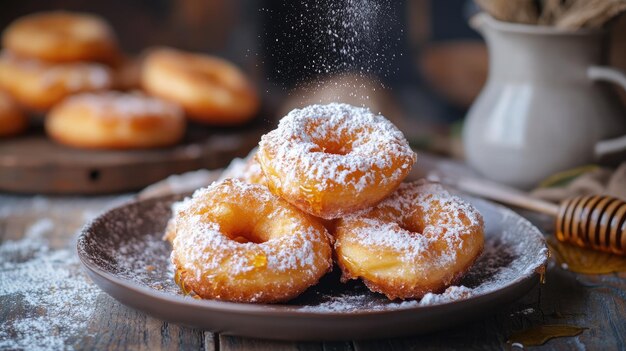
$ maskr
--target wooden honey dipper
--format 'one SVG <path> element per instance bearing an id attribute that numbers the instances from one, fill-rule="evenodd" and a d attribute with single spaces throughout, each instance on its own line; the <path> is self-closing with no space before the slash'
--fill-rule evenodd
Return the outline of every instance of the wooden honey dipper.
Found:
<path id="1" fill-rule="evenodd" d="M 429 180 L 438 181 L 455 187 L 462 191 L 511 205 L 550 215 L 556 218 L 555 225 L 556 238 L 560 241 L 574 244 L 578 246 L 626 256 L 626 202 L 610 196 L 580 196 L 564 200 L 558 205 L 531 197 L 527 194 L 490 181 L 468 178 L 454 178 L 433 173 L 428 176 Z"/>

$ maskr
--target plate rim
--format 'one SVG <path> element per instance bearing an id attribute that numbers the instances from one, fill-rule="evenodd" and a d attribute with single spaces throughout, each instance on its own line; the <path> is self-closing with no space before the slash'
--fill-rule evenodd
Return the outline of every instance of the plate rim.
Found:
<path id="1" fill-rule="evenodd" d="M 107 210 L 88 222 L 81 230 L 76 243 L 76 252 L 83 268 L 114 284 L 137 293 L 178 305 L 183 305 L 218 312 L 255 314 L 259 316 L 267 316 L 321 318 L 351 318 L 420 311 L 435 311 L 439 309 L 445 309 L 462 304 L 473 303 L 479 303 L 485 299 L 489 300 L 505 291 L 509 291 L 534 279 L 539 282 L 539 269 L 546 266 L 549 258 L 548 249 L 543 232 L 527 219 L 506 206 L 481 198 L 470 196 L 463 193 L 463 197 L 472 201 L 480 201 L 496 208 L 504 214 L 510 216 L 518 217 L 521 223 L 532 229 L 534 235 L 538 235 L 546 249 L 541 262 L 537 263 L 532 272 L 517 278 L 498 289 L 485 293 L 471 296 L 467 298 L 429 305 L 418 305 L 393 309 L 369 310 L 333 311 L 322 310 L 318 311 L 303 309 L 290 305 L 280 304 L 262 304 L 233 302 L 210 299 L 195 299 L 164 292 L 122 278 L 108 271 L 102 269 L 88 257 L 84 245 L 87 236 L 95 225 L 106 220 L 105 216 L 114 211 L 120 211 L 125 208 L 141 204 L 154 203 L 184 198 L 187 194 L 172 194 L 144 199 L 135 198 Z M 106 288 L 93 281 L 101 290 L 113 297 Z"/>

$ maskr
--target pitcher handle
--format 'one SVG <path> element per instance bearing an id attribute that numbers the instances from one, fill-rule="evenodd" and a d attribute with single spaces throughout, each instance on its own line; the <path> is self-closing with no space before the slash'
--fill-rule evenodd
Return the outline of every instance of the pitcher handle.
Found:
<path id="1" fill-rule="evenodd" d="M 592 66 L 588 68 L 587 75 L 591 80 L 608 82 L 616 84 L 625 90 L 626 90 L 626 73 L 623 71 L 612 67 L 604 66 Z M 626 135 L 612 139 L 600 141 L 595 145 L 595 156 L 598 158 L 606 154 L 617 152 L 622 150 L 626 150 Z"/>
<path id="2" fill-rule="evenodd" d="M 490 16 L 483 12 L 479 12 L 471 17 L 469 20 L 469 26 L 481 34 L 484 35 L 484 27 L 486 23 L 490 18 Z"/>

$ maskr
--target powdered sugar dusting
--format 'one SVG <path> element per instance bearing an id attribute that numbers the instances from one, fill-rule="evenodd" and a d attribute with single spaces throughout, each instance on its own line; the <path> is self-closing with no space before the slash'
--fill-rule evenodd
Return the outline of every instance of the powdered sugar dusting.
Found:
<path id="1" fill-rule="evenodd" d="M 103 294 L 87 277 L 82 270 L 76 255 L 71 233 L 62 233 L 57 223 L 64 220 L 63 231 L 69 227 L 68 222 L 78 225 L 102 210 L 104 200 L 80 199 L 65 200 L 38 196 L 31 198 L 1 195 L 0 203 L 0 237 L 10 233 L 17 234 L 15 227 L 26 221 L 30 224 L 24 228 L 24 234 L 18 239 L 10 239 L 3 237 L 0 243 L 0 308 L 4 314 L 0 321 L 0 350 L 60 350 L 72 348 L 73 343 L 94 336 L 89 326 L 97 307 L 97 298 Z M 63 212 L 67 211 L 75 215 L 68 216 Z M 67 235 L 66 240 L 59 240 L 63 235 Z M 55 207 L 59 202 L 65 205 Z M 116 199 L 116 204 L 122 199 Z"/>
<path id="2" fill-rule="evenodd" d="M 472 289 L 462 286 L 451 286 L 440 294 L 427 293 L 421 300 L 389 301 L 382 301 L 365 294 L 344 294 L 330 298 L 326 301 L 315 305 L 303 307 L 299 310 L 317 313 L 323 312 L 342 313 L 348 313 L 362 311 L 381 311 L 398 310 L 417 307 L 447 303 L 462 300 L 472 297 L 474 293 Z"/>
<path id="3" fill-rule="evenodd" d="M 335 188 L 354 188 L 358 193 L 371 186 L 394 183 L 407 174 L 415 161 L 416 157 L 402 133 L 390 122 L 382 116 L 374 114 L 366 108 L 359 108 L 345 104 L 333 103 L 326 105 L 311 105 L 302 109 L 295 109 L 280 121 L 277 129 L 263 136 L 259 145 L 260 150 L 259 155 L 262 167 L 270 163 L 281 179 L 273 180 L 294 192 L 299 191 L 303 179 L 307 180 L 306 186 L 313 187 L 318 191 L 325 191 Z M 386 177 L 381 174 L 395 166 L 396 170 Z M 326 150 L 331 146 L 336 146 L 338 150 Z"/>
<path id="4" fill-rule="evenodd" d="M 472 290 L 462 285 L 460 286 L 451 286 L 446 289 L 443 293 L 439 294 L 427 293 L 420 301 L 420 305 L 431 305 L 451 302 L 466 299 L 472 296 L 474 293 Z"/>
<path id="5" fill-rule="evenodd" d="M 155 262 L 155 257 L 169 257 L 170 250 L 163 245 L 159 240 L 149 240 L 145 241 L 135 238 L 131 238 L 126 241 L 116 250 L 112 254 L 117 266 L 119 267 L 119 276 L 129 279 L 137 280 L 150 287 L 156 290 L 173 292 L 177 292 L 179 288 L 174 282 L 173 276 L 174 268 L 170 262 L 164 269 L 160 269 Z M 155 235 L 155 239 L 159 237 Z"/>
<path id="6" fill-rule="evenodd" d="M 73 92 L 88 90 L 96 90 L 108 88 L 112 85 L 112 74 L 109 69 L 102 65 L 90 63 L 76 63 L 71 66 L 54 66 L 46 70 L 43 75 L 43 81 L 45 86 L 51 87 L 60 82 L 65 82 L 66 87 Z"/>
<path id="7" fill-rule="evenodd" d="M 94 114 L 104 118 L 114 116 L 117 118 L 139 118 L 149 116 L 158 116 L 168 118 L 183 119 L 183 114 L 182 110 L 178 105 L 153 97 L 148 96 L 141 94 L 133 94 L 116 92 L 108 91 L 110 92 L 90 93 L 85 93 L 74 95 L 65 100 L 64 104 L 77 104 L 86 106 Z"/>
<path id="8" fill-rule="evenodd" d="M 273 30 L 267 33 L 265 46 L 274 64 L 270 64 L 270 78 L 275 78 L 285 83 L 292 82 L 299 84 L 310 82 L 313 77 L 317 78 L 345 72 L 353 72 L 363 77 L 369 74 L 381 77 L 393 75 L 398 72 L 398 65 L 392 64 L 403 53 L 397 48 L 401 41 L 403 30 L 397 20 L 402 16 L 395 10 L 401 8 L 392 0 L 329 0 L 301 2 L 283 0 L 269 3 L 268 7 L 260 9 Z M 358 82 L 349 81 L 342 83 L 346 88 L 358 86 Z M 362 96 L 361 100 L 367 100 L 369 96 Z"/>
<path id="9" fill-rule="evenodd" d="M 96 63 L 79 62 L 50 64 L 45 62 L 30 58 L 17 57 L 5 50 L 0 55 L 0 60 L 19 68 L 22 71 L 37 76 L 40 89 L 54 88 L 61 86 L 71 92 L 75 92 L 105 89 L 111 87 L 113 83 L 113 75 L 110 69 L 104 65 Z"/>

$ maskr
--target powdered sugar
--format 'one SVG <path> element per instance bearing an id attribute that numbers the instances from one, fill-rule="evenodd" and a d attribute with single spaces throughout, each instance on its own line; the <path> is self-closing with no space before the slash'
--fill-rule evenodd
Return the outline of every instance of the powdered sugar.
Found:
<path id="1" fill-rule="evenodd" d="M 60 82 L 65 82 L 66 87 L 73 92 L 88 90 L 98 90 L 107 88 L 112 85 L 112 74 L 106 67 L 98 64 L 88 63 L 81 63 L 70 66 L 53 66 L 45 71 L 43 75 L 43 83 L 45 86 L 52 87 Z"/>
<path id="2" fill-rule="evenodd" d="M 71 92 L 76 92 L 88 90 L 98 90 L 108 88 L 113 84 L 113 76 L 111 70 L 104 65 L 96 63 L 79 62 L 51 64 L 31 58 L 27 59 L 22 57 L 18 58 L 7 51 L 3 51 L 0 55 L 0 60 L 12 65 L 22 71 L 32 75 L 38 79 L 40 89 L 51 89 L 61 86 Z"/>
<path id="3" fill-rule="evenodd" d="M 312 105 L 302 109 L 295 109 L 280 121 L 277 129 L 263 136 L 259 145 L 259 155 L 262 165 L 271 164 L 280 178 L 274 181 L 293 192 L 301 191 L 302 179 L 306 180 L 305 186 L 314 187 L 316 191 L 326 191 L 336 188 L 354 188 L 357 193 L 370 186 L 394 183 L 407 174 L 417 158 L 400 131 L 382 116 L 374 114 L 366 108 L 360 108 L 344 104 L 333 103 L 326 105 Z M 388 177 L 382 176 L 383 172 L 396 168 Z M 336 148 L 336 150 L 327 150 L 327 148 Z"/>
<path id="4" fill-rule="evenodd" d="M 0 304 L 4 314 L 0 322 L 0 349 L 58 350 L 71 348 L 73 342 L 92 335 L 93 331 L 88 328 L 89 323 L 96 308 L 96 300 L 102 293 L 84 274 L 75 253 L 71 232 L 67 233 L 69 244 L 58 239 L 63 235 L 56 224 L 63 220 L 65 230 L 74 219 L 79 226 L 84 217 L 95 214 L 96 209 L 102 209 L 104 200 L 71 200 L 62 207 L 56 205 L 65 201 L 38 196 L 32 198 L 16 197 L 2 195 L 0 201 L 0 228 L 6 229 L 0 236 L 15 232 L 15 226 L 26 220 L 31 224 L 24 228 L 24 234 L 18 239 L 5 239 L 0 244 Z M 68 211 L 76 215 L 70 218 L 64 213 Z"/>
<path id="5" fill-rule="evenodd" d="M 414 307 L 419 306 L 419 302 L 414 300 L 396 302 L 392 302 L 385 304 L 381 304 L 378 300 L 369 298 L 367 295 L 361 295 L 343 294 L 329 299 L 326 301 L 313 306 L 304 306 L 299 309 L 301 311 L 317 313 L 352 313 L 360 311 L 375 311 L 394 310 Z"/>
<path id="6" fill-rule="evenodd" d="M 429 241 L 421 235 L 414 235 L 409 231 L 400 227 L 397 223 L 387 222 L 382 222 L 369 218 L 364 218 L 359 221 L 364 226 L 355 232 L 355 239 L 362 245 L 366 247 L 391 249 L 412 258 L 423 255 L 429 247 Z M 340 247 L 340 242 L 335 244 Z"/>
<path id="7" fill-rule="evenodd" d="M 470 289 L 464 286 L 451 286 L 442 293 L 438 294 L 428 293 L 421 300 L 389 301 L 382 301 L 372 297 L 367 294 L 342 294 L 328 299 L 318 304 L 310 306 L 304 306 L 299 310 L 316 313 L 352 313 L 362 311 L 385 311 L 406 309 L 424 306 L 441 304 L 470 298 L 474 292 Z"/>
<path id="8" fill-rule="evenodd" d="M 152 238 L 148 237 L 143 240 L 136 238 L 130 238 L 122 243 L 119 248 L 112 253 L 115 264 L 119 269 L 117 274 L 123 278 L 137 281 L 156 290 L 176 293 L 181 289 L 175 284 L 173 276 L 174 268 L 172 264 L 164 258 L 168 258 L 171 250 L 162 243 L 159 237 L 160 233 L 154 233 Z M 164 265 L 160 266 L 155 259 L 157 257 L 164 259 Z"/>
<path id="9" fill-rule="evenodd" d="M 283 1 L 276 2 L 261 10 L 273 30 L 267 33 L 266 44 L 267 50 L 275 64 L 268 66 L 274 70 L 269 73 L 283 82 L 299 80 L 295 83 L 305 83 L 311 81 L 312 76 L 326 76 L 343 72 L 353 72 L 363 76 L 370 74 L 381 77 L 395 74 L 399 67 L 393 63 L 399 54 L 396 46 L 401 43 L 402 30 L 398 24 L 401 14 L 395 12 L 398 7 L 392 0 L 328 0 L 303 2 Z M 281 9 L 277 14 L 272 11 L 271 7 Z M 355 82 L 345 82 L 345 87 L 350 87 Z"/>
<path id="10" fill-rule="evenodd" d="M 472 297 L 474 293 L 472 290 L 462 285 L 460 286 L 452 286 L 447 288 L 443 293 L 439 294 L 427 293 L 420 301 L 420 305 L 424 306 L 427 305 L 432 305 L 446 303 L 466 299 Z"/>
<path id="11" fill-rule="evenodd" d="M 140 94 L 134 94 L 115 92 L 102 92 L 98 93 L 85 93 L 74 95 L 65 100 L 64 104 L 78 104 L 86 106 L 92 113 L 102 117 L 114 116 L 118 118 L 122 117 L 133 118 L 151 116 L 158 116 L 168 118 L 183 119 L 183 114 L 182 110 L 178 105 L 156 98 Z"/>

